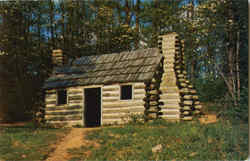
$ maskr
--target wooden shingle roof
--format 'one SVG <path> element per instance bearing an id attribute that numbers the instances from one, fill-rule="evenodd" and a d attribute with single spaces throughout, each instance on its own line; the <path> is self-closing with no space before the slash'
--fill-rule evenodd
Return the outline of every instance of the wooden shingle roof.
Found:
<path id="1" fill-rule="evenodd" d="M 140 49 L 135 51 L 110 54 L 91 56 L 84 56 L 75 60 L 69 65 L 64 66 L 60 67 L 55 67 L 53 71 L 53 75 L 45 82 L 44 88 L 47 89 L 66 87 L 72 86 L 85 85 L 96 85 L 116 83 L 135 82 L 144 82 L 152 79 L 155 72 L 162 58 L 162 56 L 159 52 L 157 48 L 150 48 L 148 49 Z"/>

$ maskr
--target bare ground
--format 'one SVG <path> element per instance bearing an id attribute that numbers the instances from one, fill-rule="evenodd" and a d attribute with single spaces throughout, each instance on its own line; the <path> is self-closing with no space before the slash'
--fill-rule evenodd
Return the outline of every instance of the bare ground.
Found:
<path id="1" fill-rule="evenodd" d="M 66 161 L 70 159 L 71 157 L 69 153 L 68 154 L 68 149 L 74 148 L 78 148 L 82 146 L 87 146 L 91 145 L 98 146 L 97 143 L 85 139 L 86 134 L 90 131 L 97 129 L 98 128 L 72 128 L 68 135 L 65 136 L 56 146 L 56 147 L 55 151 L 49 154 L 49 156 L 46 161 Z"/>

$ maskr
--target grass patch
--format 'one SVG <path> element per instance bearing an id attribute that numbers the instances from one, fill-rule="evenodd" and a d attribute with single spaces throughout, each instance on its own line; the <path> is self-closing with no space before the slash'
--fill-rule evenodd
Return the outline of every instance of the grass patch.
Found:
<path id="1" fill-rule="evenodd" d="M 51 145 L 56 143 L 57 140 L 64 136 L 64 135 L 68 130 L 69 129 L 64 129 L 48 128 L 50 127 L 44 128 L 37 128 L 31 124 L 29 122 L 27 125 L 19 127 L 0 127 L 0 160 L 42 160 L 46 159 L 48 155 L 53 149 Z"/>
<path id="2" fill-rule="evenodd" d="M 69 151 L 72 156 L 71 161 L 80 160 L 150 160 L 228 160 L 243 160 L 247 158 L 248 152 L 248 124 L 233 125 L 228 121 L 220 121 L 214 124 L 202 125 L 198 122 L 189 122 L 171 123 L 161 120 L 143 125 L 134 124 L 126 125 L 123 127 L 108 127 L 88 133 L 87 139 L 95 141 L 101 145 L 97 148 L 93 146 L 70 149 Z M 159 144 L 163 147 L 159 152 L 153 153 L 152 148 Z"/>

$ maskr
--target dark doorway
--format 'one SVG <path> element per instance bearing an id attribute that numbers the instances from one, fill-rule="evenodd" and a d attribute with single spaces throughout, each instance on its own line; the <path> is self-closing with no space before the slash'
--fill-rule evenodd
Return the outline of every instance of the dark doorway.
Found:
<path id="1" fill-rule="evenodd" d="M 84 112 L 85 124 L 86 126 L 91 127 L 100 126 L 101 122 L 101 88 L 87 88 L 85 89 L 84 90 L 85 99 L 84 100 L 85 104 L 85 108 Z"/>

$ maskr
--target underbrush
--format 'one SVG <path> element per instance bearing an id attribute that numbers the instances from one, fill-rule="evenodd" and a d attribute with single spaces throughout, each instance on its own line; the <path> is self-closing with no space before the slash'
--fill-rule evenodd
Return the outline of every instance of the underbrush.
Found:
<path id="1" fill-rule="evenodd" d="M 169 123 L 163 120 L 157 120 L 153 122 L 144 124 L 128 124 L 121 127 L 107 127 L 91 132 L 86 138 L 96 142 L 101 145 L 97 148 L 93 146 L 86 147 L 86 146 L 76 149 L 70 149 L 69 151 L 73 157 L 72 157 L 71 161 L 82 160 L 145 160 L 220 160 L 243 160 L 247 158 L 248 152 L 248 124 L 234 125 L 228 121 L 221 120 L 214 124 L 203 125 L 196 121 L 192 122 Z M 161 147 L 157 152 L 153 152 L 152 149 L 157 146 Z"/>
<path id="2" fill-rule="evenodd" d="M 68 129 L 63 129 L 51 128 L 47 127 L 39 128 L 35 125 L 33 123 L 29 123 L 24 126 L 8 127 L 0 127 L 0 160 L 42 160 L 46 159 L 49 153 L 53 150 L 53 146 L 50 146 L 57 142 L 57 140 L 64 136 Z"/>

